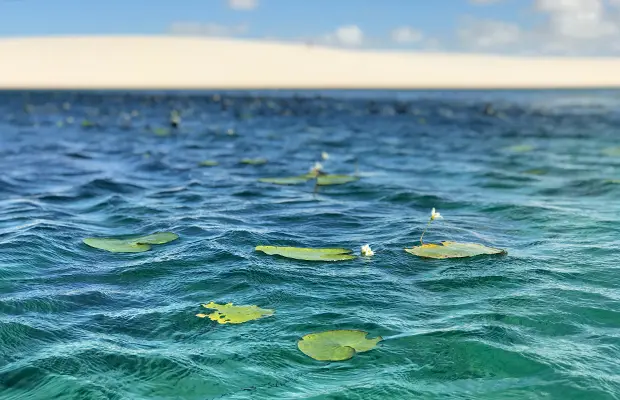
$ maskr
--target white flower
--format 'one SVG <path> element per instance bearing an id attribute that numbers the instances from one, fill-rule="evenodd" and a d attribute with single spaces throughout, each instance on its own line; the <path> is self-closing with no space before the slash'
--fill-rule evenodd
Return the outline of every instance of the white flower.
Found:
<path id="1" fill-rule="evenodd" d="M 361 246 L 361 255 L 363 256 L 367 256 L 369 257 L 374 255 L 374 253 L 368 244 L 364 244 L 366 245 Z"/>
<path id="2" fill-rule="evenodd" d="M 431 216 L 431 220 L 440 219 L 442 219 L 443 218 L 440 213 L 435 211 L 435 208 L 432 208 Z"/>
<path id="3" fill-rule="evenodd" d="M 323 167 L 323 166 L 320 162 L 316 162 L 312 168 L 311 167 L 310 172 L 318 172 L 322 171 Z"/>
<path id="4" fill-rule="evenodd" d="M 329 159 L 329 154 L 327 152 L 323 151 L 321 155 L 322 159 L 325 160 Z"/>

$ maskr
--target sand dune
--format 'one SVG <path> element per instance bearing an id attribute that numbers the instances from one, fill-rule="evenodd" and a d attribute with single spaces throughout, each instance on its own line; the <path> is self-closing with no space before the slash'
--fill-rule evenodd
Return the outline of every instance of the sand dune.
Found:
<path id="1" fill-rule="evenodd" d="M 534 58 L 455 54 L 437 54 L 402 52 L 357 51 L 281 43 L 224 39 L 157 36 L 145 37 L 120 37 L 79 37 L 11 38 L 0 40 L 0 88 L 166 89 L 279 88 L 511 88 L 620 87 L 620 59 L 572 58 Z"/>

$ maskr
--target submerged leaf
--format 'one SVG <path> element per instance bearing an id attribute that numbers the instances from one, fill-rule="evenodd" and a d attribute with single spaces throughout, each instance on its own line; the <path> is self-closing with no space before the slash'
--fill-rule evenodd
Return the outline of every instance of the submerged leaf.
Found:
<path id="1" fill-rule="evenodd" d="M 353 254 L 351 250 L 340 248 L 319 248 L 315 249 L 311 248 L 284 247 L 272 246 L 256 246 L 256 251 L 261 251 L 269 255 L 279 255 L 288 258 L 310 261 L 341 261 L 350 260 L 356 258 Z"/>
<path id="2" fill-rule="evenodd" d="M 446 258 L 457 258 L 472 257 L 487 254 L 506 254 L 505 250 L 493 248 L 474 243 L 461 243 L 449 241 L 445 241 L 440 244 L 426 244 L 419 246 L 415 246 L 410 249 L 405 249 L 405 251 L 420 257 L 441 259 Z"/>
<path id="3" fill-rule="evenodd" d="M 267 309 L 262 309 L 255 305 L 234 306 L 232 303 L 222 304 L 217 304 L 211 301 L 210 303 L 201 305 L 206 308 L 218 310 L 210 314 L 196 314 L 197 317 L 203 318 L 207 317 L 213 321 L 216 321 L 221 324 L 231 323 L 232 324 L 237 324 L 273 315 L 275 310 Z"/>
<path id="4" fill-rule="evenodd" d="M 377 343 L 382 340 L 381 336 L 371 339 L 367 339 L 368 332 L 356 330 L 334 330 L 317 333 L 314 333 L 303 336 L 298 342 L 298 347 L 303 353 L 316 360 L 323 361 L 341 361 L 350 359 L 357 353 L 366 352 L 376 347 Z"/>
<path id="5" fill-rule="evenodd" d="M 177 239 L 179 236 L 171 232 L 159 232 L 145 236 L 124 239 L 106 238 L 87 238 L 83 239 L 84 243 L 91 247 L 112 252 L 125 252 L 130 253 L 147 251 L 151 249 L 150 245 L 167 243 Z"/>
<path id="6" fill-rule="evenodd" d="M 213 166 L 217 166 L 219 162 L 210 160 L 206 160 L 199 163 L 199 166 L 206 166 L 210 167 Z"/>
<path id="7" fill-rule="evenodd" d="M 266 159 L 262 158 L 258 158 L 254 159 L 245 158 L 243 159 L 239 162 L 243 164 L 254 165 L 259 165 L 266 164 L 268 161 Z"/>
<path id="8" fill-rule="evenodd" d="M 317 182 L 319 186 L 334 185 L 344 184 L 352 182 L 359 180 L 359 177 L 348 175 L 321 175 L 317 177 Z"/>

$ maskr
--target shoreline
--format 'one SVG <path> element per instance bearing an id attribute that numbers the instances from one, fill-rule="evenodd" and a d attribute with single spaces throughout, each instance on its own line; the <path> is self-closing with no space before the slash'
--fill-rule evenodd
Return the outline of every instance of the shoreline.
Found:
<path id="1" fill-rule="evenodd" d="M 0 38 L 0 58 L 9 61 L 0 63 L 0 90 L 136 90 L 147 91 L 180 90 L 184 91 L 217 90 L 451 90 L 567 90 L 590 89 L 611 90 L 620 88 L 620 58 L 535 57 L 361 50 L 343 49 L 297 43 L 182 36 L 68 36 Z"/>

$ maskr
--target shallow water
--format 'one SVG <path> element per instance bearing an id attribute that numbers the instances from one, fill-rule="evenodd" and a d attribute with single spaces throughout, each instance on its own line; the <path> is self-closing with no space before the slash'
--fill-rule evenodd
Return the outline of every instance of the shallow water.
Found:
<path id="1" fill-rule="evenodd" d="M 620 91 L 482 92 L 283 92 L 177 93 L 0 93 L 0 399 L 613 399 L 620 398 L 620 306 L 618 250 L 620 243 L 620 150 Z M 339 363 L 317 362 L 297 350 L 296 341 L 305 334 L 329 329 L 360 329 L 385 338 L 375 349 Z M 424 240 L 473 241 L 508 250 L 508 256 L 452 260 L 422 260 L 402 250 L 417 241 L 433 206 L 446 218 L 433 223 Z M 340 246 L 356 250 L 369 242 L 377 255 L 340 263 L 315 263 L 272 257 L 254 251 L 255 245 Z M 90 248 L 82 243 L 83 237 L 146 234 L 161 230 L 177 232 L 181 239 L 140 254 L 114 254 Z M 324 150 L 331 155 L 324 168 L 333 173 L 353 173 L 357 165 L 362 180 L 344 185 L 322 187 L 315 196 L 312 185 L 278 186 L 256 182 L 258 178 L 304 174 Z M 239 325 L 221 325 L 195 316 L 207 301 L 253 304 L 277 310 L 275 316 Z M 171 109 L 181 111 L 181 129 L 166 130 Z M 265 165 L 243 165 L 241 158 L 268 158 Z M 203 160 L 219 161 L 218 167 L 198 167 Z"/>

